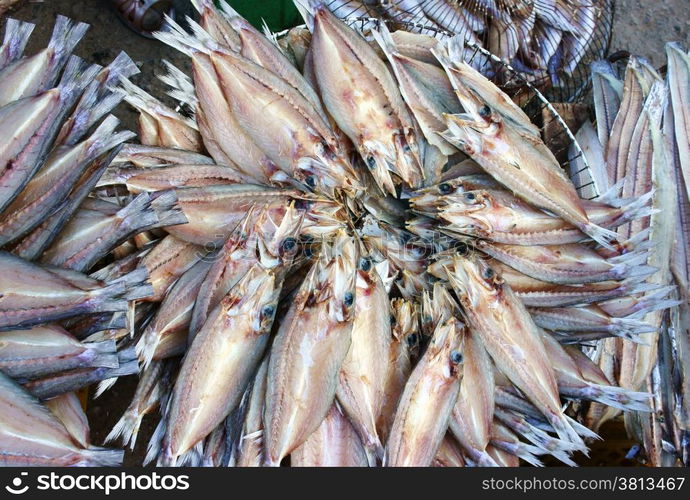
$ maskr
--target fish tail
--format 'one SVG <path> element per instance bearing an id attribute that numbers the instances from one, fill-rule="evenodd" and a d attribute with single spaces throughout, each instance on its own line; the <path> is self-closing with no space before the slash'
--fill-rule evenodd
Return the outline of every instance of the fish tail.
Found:
<path id="1" fill-rule="evenodd" d="M 138 359 L 144 368 L 149 367 L 153 360 L 153 357 L 158 346 L 156 331 L 152 329 L 151 330 L 147 329 L 140 339 L 137 342 L 135 347 Z"/>
<path id="2" fill-rule="evenodd" d="M 99 466 L 113 466 L 111 467 L 121 466 L 124 458 L 124 450 L 119 450 L 96 447 L 92 447 L 80 451 L 80 455 L 83 459 L 77 465 L 94 467 Z"/>
<path id="3" fill-rule="evenodd" d="M 643 217 L 650 216 L 659 211 L 651 205 L 654 193 L 653 189 L 641 196 L 628 200 L 624 200 L 626 203 L 621 206 L 624 214 L 624 219 L 626 222 L 642 218 Z"/>
<path id="4" fill-rule="evenodd" d="M 137 135 L 130 131 L 124 131 L 114 132 L 120 121 L 113 115 L 108 115 L 89 138 L 88 140 L 90 143 L 89 152 L 91 160 L 95 159 L 104 154 L 128 140 L 133 138 Z"/>
<path id="5" fill-rule="evenodd" d="M 104 373 L 103 378 L 99 383 L 97 389 L 94 394 L 94 398 L 97 398 L 114 385 L 119 377 L 135 374 L 139 372 L 139 366 L 136 360 L 131 360 L 123 363 L 120 363 L 118 367 L 109 370 Z"/>
<path id="6" fill-rule="evenodd" d="M 102 67 L 98 65 L 89 65 L 82 59 L 77 56 L 71 56 L 68 60 L 61 77 L 58 87 L 60 90 L 60 98 L 63 105 L 61 111 L 66 112 L 71 106 L 82 94 L 84 90 L 93 80 Z"/>
<path id="7" fill-rule="evenodd" d="M 667 298 L 669 294 L 675 289 L 675 285 L 668 285 L 660 288 L 637 299 L 633 305 L 623 310 L 619 311 L 616 315 L 629 319 L 639 319 L 654 311 L 670 308 L 683 303 L 682 300 Z"/>
<path id="8" fill-rule="evenodd" d="M 155 211 L 152 206 L 151 199 L 151 195 L 147 192 L 143 192 L 138 195 L 117 212 L 117 218 L 127 222 L 126 226 L 128 230 L 141 230 L 152 227 L 160 222 Z"/>
<path id="9" fill-rule="evenodd" d="M 582 437 L 587 439 L 600 440 L 602 439 L 597 433 L 585 426 L 581 424 L 576 420 L 566 415 L 566 418 L 574 430 Z"/>
<path id="10" fill-rule="evenodd" d="M 124 51 L 121 51 L 107 67 L 108 73 L 107 77 L 105 81 L 106 86 L 119 81 L 122 78 L 127 78 L 141 72 L 138 67 L 134 62 Z"/>
<path id="11" fill-rule="evenodd" d="M 310 32 L 313 32 L 314 28 L 314 21 L 315 9 L 320 6 L 323 2 L 311 0 L 292 0 L 295 6 L 304 20 L 306 25 Z"/>
<path id="12" fill-rule="evenodd" d="M 186 224 L 188 221 L 184 213 L 181 208 L 177 203 L 177 195 L 175 190 L 167 190 L 155 193 L 151 195 L 151 206 L 158 221 L 152 228 L 159 227 L 164 227 L 182 224 Z"/>
<path id="13" fill-rule="evenodd" d="M 549 454 L 556 458 L 567 465 L 572 466 L 577 466 L 570 457 L 571 453 L 579 448 L 570 441 L 566 441 L 555 438 L 538 428 L 528 423 L 528 428 L 521 430 L 521 434 L 528 440 L 538 447 L 542 449 L 541 455 L 545 454 Z"/>
<path id="14" fill-rule="evenodd" d="M 589 222 L 582 225 L 580 229 L 605 248 L 612 250 L 619 250 L 622 246 L 618 241 L 618 236 L 616 232 L 601 227 L 593 223 Z"/>
<path id="15" fill-rule="evenodd" d="M 204 440 L 202 439 L 192 448 L 186 452 L 176 458 L 176 466 L 185 467 L 196 467 L 200 465 L 203 461 L 204 455 L 203 444 L 204 446 Z"/>
<path id="16" fill-rule="evenodd" d="M 611 318 L 611 332 L 614 336 L 621 337 L 636 343 L 645 344 L 639 337 L 640 334 L 653 332 L 656 331 L 656 327 L 639 319 L 630 317 L 618 318 Z"/>
<path id="17" fill-rule="evenodd" d="M 625 411 L 635 411 L 652 412 L 650 402 L 652 395 L 644 392 L 636 392 L 620 387 L 600 385 L 598 384 L 590 383 L 581 391 L 582 397 Z"/>
<path id="18" fill-rule="evenodd" d="M 223 50 L 204 29 L 188 16 L 186 20 L 193 30 L 193 34 L 189 33 L 173 19 L 166 14 L 165 17 L 165 23 L 162 30 L 157 32 L 153 33 L 153 37 L 190 57 L 196 52 L 209 53 L 214 50 Z"/>
<path id="19" fill-rule="evenodd" d="M 56 20 L 51 38 L 47 47 L 52 49 L 55 55 L 52 61 L 52 74 L 56 76 L 62 68 L 76 46 L 86 33 L 89 27 L 87 23 L 76 23 L 64 16 L 58 15 Z"/>
<path id="20" fill-rule="evenodd" d="M 12 18 L 8 18 L 5 27 L 5 31 L 3 43 L 3 47 L 7 47 L 7 55 L 0 54 L 0 57 L 4 55 L 4 59 L 3 63 L 6 65 L 22 57 L 24 51 L 28 43 L 30 36 L 35 28 L 35 24 L 21 21 Z"/>
<path id="21" fill-rule="evenodd" d="M 497 448 L 514 455 L 522 459 L 526 462 L 536 467 L 543 467 L 543 463 L 536 457 L 545 453 L 541 448 L 523 443 L 513 443 L 505 441 L 496 440 L 492 440 L 491 444 Z"/>
<path id="22" fill-rule="evenodd" d="M 173 457 L 168 448 L 167 443 L 165 446 L 166 450 L 164 452 L 164 441 L 167 425 L 168 416 L 172 399 L 169 393 L 164 396 L 165 400 L 161 400 L 161 417 L 151 437 L 147 446 L 147 452 L 142 465 L 146 465 L 152 462 L 158 457 L 158 462 L 164 461 L 174 461 Z"/>
<path id="23" fill-rule="evenodd" d="M 178 101 L 189 106 L 193 110 L 197 109 L 198 99 L 195 92 L 194 85 L 191 78 L 167 60 L 162 60 L 163 63 L 167 70 L 167 73 L 159 76 L 160 80 L 171 88 L 168 92 L 169 95 Z"/>
<path id="24" fill-rule="evenodd" d="M 103 442 L 110 442 L 122 437 L 122 442 L 124 446 L 129 446 L 130 449 L 134 449 L 140 426 L 144 416 L 138 409 L 136 406 L 132 406 L 125 411 L 125 412 L 112 429 Z"/>
<path id="25" fill-rule="evenodd" d="M 588 448 L 578 433 L 573 427 L 567 417 L 561 412 L 559 413 L 553 413 L 547 416 L 550 423 L 561 440 L 572 445 L 573 449 L 587 454 Z"/>
<path id="26" fill-rule="evenodd" d="M 108 283 L 106 287 L 99 291 L 102 295 L 119 298 L 128 301 L 136 300 L 152 296 L 153 294 L 153 289 L 149 279 L 148 270 L 142 266 Z"/>
<path id="27" fill-rule="evenodd" d="M 106 340 L 98 342 L 85 343 L 91 351 L 95 353 L 95 356 L 91 360 L 90 365 L 96 367 L 115 368 L 119 367 L 119 361 L 118 359 L 116 342 L 113 340 Z"/>
<path id="28" fill-rule="evenodd" d="M 475 455 L 477 465 L 483 467 L 497 467 L 499 466 L 496 462 L 491 456 L 490 454 L 485 451 L 478 451 Z"/>

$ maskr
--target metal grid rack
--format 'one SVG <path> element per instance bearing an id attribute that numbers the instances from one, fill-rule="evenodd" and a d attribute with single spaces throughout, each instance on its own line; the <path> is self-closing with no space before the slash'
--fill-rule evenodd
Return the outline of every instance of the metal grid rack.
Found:
<path id="1" fill-rule="evenodd" d="M 615 0 L 349 0 L 330 0 L 328 6 L 338 16 L 346 20 L 366 17 L 384 19 L 392 29 L 403 29 L 438 37 L 460 34 L 470 44 L 484 48 L 512 67 L 523 79 L 538 88 L 553 102 L 575 102 L 583 98 L 589 89 L 589 65 L 592 61 L 606 57 L 611 39 Z M 504 66 L 495 64 L 486 69 L 487 76 L 504 86 L 512 83 L 502 70 Z"/>

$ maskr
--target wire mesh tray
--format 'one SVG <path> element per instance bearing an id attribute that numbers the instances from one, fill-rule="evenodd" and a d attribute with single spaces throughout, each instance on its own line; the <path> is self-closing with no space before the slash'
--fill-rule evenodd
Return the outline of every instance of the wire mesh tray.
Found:
<path id="1" fill-rule="evenodd" d="M 484 48 L 512 67 L 521 78 L 543 91 L 551 102 L 575 102 L 583 98 L 589 88 L 589 65 L 592 61 L 606 57 L 611 39 L 615 0 L 369 0 L 330 0 L 327 4 L 336 15 L 348 21 L 359 18 L 377 18 L 385 20 L 392 29 L 400 29 L 441 37 L 457 34 L 464 37 L 469 45 Z M 503 86 L 515 85 L 499 64 L 486 69 L 486 76 Z"/>

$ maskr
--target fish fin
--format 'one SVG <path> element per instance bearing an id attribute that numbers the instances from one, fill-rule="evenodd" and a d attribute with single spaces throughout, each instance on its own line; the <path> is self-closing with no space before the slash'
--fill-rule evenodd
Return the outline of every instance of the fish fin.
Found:
<path id="1" fill-rule="evenodd" d="M 83 459 L 76 465 L 81 466 L 95 467 L 112 466 L 116 467 L 121 466 L 124 458 L 124 450 L 119 450 L 96 447 L 92 447 L 80 451 L 79 454 Z"/>
<path id="2" fill-rule="evenodd" d="M 153 33 L 153 37 L 190 57 L 196 52 L 209 53 L 214 50 L 224 51 L 221 46 L 217 44 L 207 32 L 193 20 L 188 17 L 187 21 L 193 29 L 193 35 L 189 33 L 172 18 L 165 13 L 165 23 L 162 30 L 157 32 Z"/>
<path id="3" fill-rule="evenodd" d="M 73 50 L 86 33 L 89 27 L 86 23 L 76 23 L 64 16 L 58 15 L 56 20 L 51 38 L 48 45 L 54 52 L 53 65 L 52 71 L 53 75 L 52 80 L 54 81 L 61 70 L 70 57 Z"/>
<path id="4" fill-rule="evenodd" d="M 576 420 L 566 415 L 566 418 L 570 423 L 573 429 L 582 437 L 588 439 L 603 440 L 598 434 L 587 427 L 581 424 Z"/>
<path id="5" fill-rule="evenodd" d="M 171 88 L 167 93 L 179 102 L 188 106 L 193 110 L 195 110 L 198 102 L 193 83 L 190 77 L 170 62 L 164 59 L 163 63 L 167 70 L 166 74 L 159 76 L 160 80 Z"/>
<path id="6" fill-rule="evenodd" d="M 561 441 L 572 444 L 574 450 L 581 451 L 586 454 L 588 449 L 586 445 L 576 430 L 572 426 L 566 415 L 562 413 L 556 413 L 545 415 L 551 425 L 559 437 Z"/>
<path id="7" fill-rule="evenodd" d="M 651 412 L 652 408 L 650 402 L 652 395 L 648 393 L 631 391 L 622 387 L 606 386 L 592 383 L 588 383 L 586 387 L 581 390 L 582 397 L 594 401 L 625 411 L 636 411 Z"/>
<path id="8" fill-rule="evenodd" d="M 150 228 L 160 227 L 164 227 L 182 224 L 186 224 L 188 221 L 183 211 L 177 202 L 177 195 L 175 190 L 167 190 L 157 192 L 151 195 L 151 206 L 155 213 L 158 222 Z"/>
<path id="9" fill-rule="evenodd" d="M 618 241 L 618 234 L 615 232 L 601 227 L 593 223 L 590 222 L 580 225 L 580 229 L 603 247 L 611 250 L 615 250 L 619 248 L 620 244 Z"/>
<path id="10" fill-rule="evenodd" d="M 120 364 L 118 359 L 116 342 L 113 340 L 103 340 L 105 341 L 93 342 L 86 342 L 85 345 L 87 345 L 89 349 L 97 353 L 93 360 L 89 364 L 94 367 L 118 368 Z"/>
<path id="11" fill-rule="evenodd" d="M 491 444 L 497 448 L 512 454 L 520 458 L 526 462 L 536 467 L 543 467 L 544 464 L 536 457 L 545 454 L 545 450 L 541 448 L 524 443 L 514 443 L 498 440 L 491 440 Z"/>
<path id="12" fill-rule="evenodd" d="M 118 367 L 110 370 L 106 374 L 106 378 L 99 383 L 97 389 L 94 394 L 94 398 L 97 398 L 114 385 L 119 377 L 135 374 L 139 372 L 139 367 L 136 360 L 132 360 L 124 363 L 120 363 Z"/>
<path id="13" fill-rule="evenodd" d="M 142 465 L 146 465 L 156 460 L 156 458 L 161 456 L 163 441 L 166 430 L 166 422 L 167 410 L 166 410 L 159 421 L 151 437 L 147 446 L 147 452 Z"/>
<path id="14" fill-rule="evenodd" d="M 153 294 L 153 289 L 149 279 L 149 275 L 147 269 L 142 266 L 108 283 L 104 289 L 95 292 L 107 296 L 116 296 L 119 298 L 130 301 L 152 296 Z"/>
<path id="15" fill-rule="evenodd" d="M 109 71 L 104 83 L 106 87 L 117 82 L 122 78 L 128 78 L 140 73 L 140 69 L 132 59 L 128 55 L 125 51 L 121 51 L 109 65 L 104 70 Z"/>
<path id="16" fill-rule="evenodd" d="M 71 56 L 67 61 L 58 85 L 60 92 L 60 98 L 66 113 L 83 92 L 86 87 L 90 84 L 102 68 L 100 65 L 88 65 L 84 60 L 77 56 Z"/>
<path id="17" fill-rule="evenodd" d="M 129 446 L 130 450 L 134 449 L 140 426 L 143 419 L 144 415 L 140 413 L 136 407 L 129 407 L 122 416 L 116 423 L 103 442 L 111 442 L 121 437 L 124 446 Z"/>
<path id="18" fill-rule="evenodd" d="M 86 141 L 90 142 L 89 151 L 89 162 L 104 154 L 128 140 L 136 137 L 136 134 L 130 131 L 124 131 L 114 132 L 120 121 L 113 115 L 108 115 L 93 133 Z"/>
<path id="19" fill-rule="evenodd" d="M 5 57 L 4 64 L 7 65 L 21 58 L 31 35 L 36 25 L 32 23 L 20 21 L 12 18 L 8 18 L 5 27 L 5 32 L 2 46 L 0 49 L 7 54 Z M 2 52 L 0 52 L 0 56 L 3 56 Z"/>

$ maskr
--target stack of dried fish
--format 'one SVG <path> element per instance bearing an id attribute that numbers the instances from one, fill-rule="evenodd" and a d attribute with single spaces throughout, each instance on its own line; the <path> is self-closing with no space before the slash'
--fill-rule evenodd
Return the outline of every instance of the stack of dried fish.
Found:
<path id="1" fill-rule="evenodd" d="M 687 381 L 689 357 L 687 314 L 688 302 L 688 188 L 690 180 L 690 135 L 688 114 L 690 109 L 690 57 L 679 45 L 672 43 L 666 46 L 668 59 L 666 80 L 646 60 L 634 56 L 629 59 L 623 81 L 618 78 L 616 68 L 604 61 L 593 64 L 594 98 L 597 125 L 586 123 L 577 135 L 590 165 L 597 166 L 589 179 L 582 179 L 591 193 L 603 192 L 615 183 L 623 183 L 624 196 L 637 197 L 654 189 L 652 205 L 656 211 L 651 216 L 619 227 L 619 234 L 626 236 L 639 231 L 649 236 L 646 245 L 652 249 L 646 262 L 660 270 L 648 280 L 672 290 L 667 301 L 656 305 L 674 306 L 669 310 L 648 308 L 635 313 L 636 317 L 654 326 L 654 330 L 641 336 L 642 344 L 622 339 L 607 339 L 598 345 L 594 354 L 602 370 L 620 386 L 634 390 L 647 390 L 654 394 L 654 414 L 625 414 L 626 427 L 630 435 L 644 445 L 647 460 L 653 465 L 672 465 L 679 460 L 688 464 L 690 418 Z M 586 414 L 589 425 L 596 429 L 604 422 L 617 416 L 618 411 L 593 405 Z M 581 164 L 576 161 L 573 167 L 578 170 Z M 656 294 L 668 293 L 662 288 Z"/>
<path id="2" fill-rule="evenodd" d="M 136 303 L 136 350 L 143 368 L 135 396 L 111 435 L 134 447 L 142 417 L 160 409 L 160 423 L 151 440 L 147 460 L 163 465 L 325 465 L 517 465 L 521 459 L 537 466 L 549 453 L 568 465 L 596 434 L 575 417 L 583 400 L 627 411 L 651 411 L 648 391 L 622 388 L 583 353 L 581 346 L 609 337 L 639 340 L 659 327 L 644 314 L 667 307 L 670 289 L 662 282 L 645 240 L 662 236 L 629 227 L 655 216 L 656 191 L 624 192 L 618 183 L 592 200 L 582 200 L 527 115 L 503 93 L 465 61 L 462 37 L 426 44 L 404 43 L 421 35 L 375 29 L 376 48 L 338 19 L 320 1 L 300 2 L 310 34 L 296 28 L 279 42 L 258 32 L 226 4 L 220 11 L 208 0 L 195 0 L 201 22 L 189 21 L 192 34 L 173 23 L 157 37 L 191 57 L 193 78 L 169 65 L 170 94 L 193 113 L 186 118 L 125 80 L 119 90 L 140 112 L 142 146 L 128 145 L 100 181 L 96 194 L 174 191 L 189 223 L 165 228 L 167 235 L 110 266 L 125 270 L 142 263 L 150 272 L 155 295 Z"/>
<path id="3" fill-rule="evenodd" d="M 360 24 L 365 28 L 373 28 L 374 24 L 356 20 L 363 18 L 378 18 L 398 24 L 401 29 L 436 37 L 446 33 L 456 34 L 472 45 L 482 47 L 512 65 L 525 80 L 541 84 L 550 82 L 557 86 L 561 84 L 561 77 L 572 75 L 580 63 L 595 46 L 603 42 L 597 38 L 607 39 L 611 21 L 612 5 L 611 0 L 326 0 L 326 4 L 335 15 L 352 23 Z M 485 61 L 480 69 L 491 78 L 507 77 L 502 66 Z"/>
<path id="4" fill-rule="evenodd" d="M 86 274 L 122 242 L 144 230 L 185 221 L 172 192 L 139 195 L 125 205 L 111 201 L 86 198 L 124 142 L 135 135 L 129 132 L 115 132 L 119 121 L 109 113 L 122 99 L 108 87 L 138 70 L 123 52 L 106 68 L 86 63 L 70 53 L 89 27 L 59 16 L 48 47 L 31 56 L 23 54 L 34 25 L 9 19 L 0 53 L 0 375 L 1 392 L 0 416 L 0 465 L 114 465 L 120 463 L 124 452 L 93 447 L 89 442 L 88 423 L 74 391 L 95 383 L 138 372 L 135 348 L 117 340 L 127 332 L 125 320 L 133 300 L 152 294 L 146 269 L 132 269 L 127 272 Z"/>
<path id="5" fill-rule="evenodd" d="M 122 71 L 115 94 L 139 109 L 140 144 L 126 144 L 92 187 L 60 191 L 70 201 L 51 206 L 48 219 L 25 210 L 24 225 L 5 245 L 18 256 L 4 252 L 0 319 L 17 354 L 0 359 L 9 401 L 23 400 L 62 453 L 52 463 L 95 463 L 90 450 L 79 444 L 85 428 L 73 419 L 74 398 L 59 396 L 55 417 L 27 392 L 56 388 L 42 398 L 73 390 L 73 371 L 109 370 L 110 365 L 140 364 L 139 382 L 131 403 L 109 436 L 134 447 L 144 415 L 159 412 L 160 422 L 150 441 L 146 460 L 162 465 L 311 466 L 517 466 L 522 461 L 538 466 L 547 454 L 569 465 L 596 435 L 580 410 L 586 402 L 647 416 L 652 408 L 648 386 L 624 386 L 584 354 L 593 342 L 614 337 L 639 343 L 659 331 L 658 313 L 674 304 L 662 254 L 669 237 L 657 211 L 665 202 L 663 190 L 617 177 L 589 200 L 581 199 L 537 128 L 514 102 L 466 61 L 463 36 L 440 40 L 378 26 L 369 42 L 333 15 L 322 1 L 299 1 L 309 32 L 296 28 L 280 41 L 261 34 L 227 5 L 219 10 L 211 0 L 194 0 L 201 21 L 188 20 L 191 33 L 173 22 L 156 37 L 191 57 L 192 78 L 170 65 L 164 78 L 180 108 L 173 109 L 134 85 Z M 42 464 L 56 453 L 38 448 L 37 425 L 27 429 L 10 403 L 3 446 Z M 576 176 L 599 177 L 598 170 L 583 166 Z M 28 233 L 48 243 L 24 245 Z M 638 136 L 639 151 L 650 150 Z M 687 101 L 674 110 L 687 113 Z M 57 227 L 46 234 L 38 226 Z"/>

